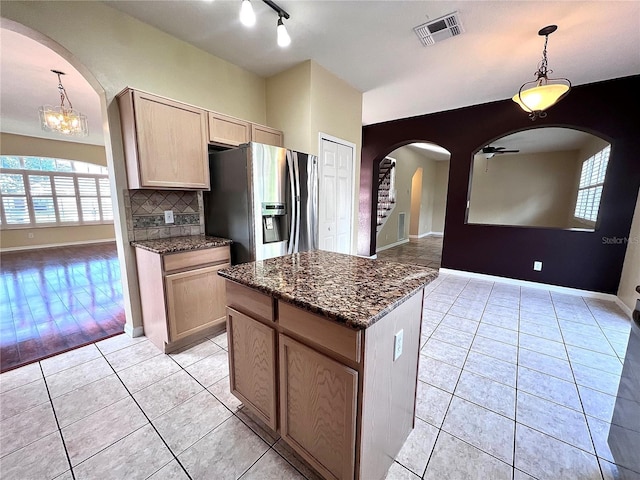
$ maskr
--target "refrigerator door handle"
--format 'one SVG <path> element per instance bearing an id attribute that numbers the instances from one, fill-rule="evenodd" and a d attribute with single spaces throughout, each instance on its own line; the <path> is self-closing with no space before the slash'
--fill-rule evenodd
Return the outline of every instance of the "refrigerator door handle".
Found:
<path id="1" fill-rule="evenodd" d="M 318 229 L 319 195 L 318 161 L 316 156 L 309 155 L 308 160 L 308 169 L 311 173 L 309 175 L 309 187 L 308 187 L 310 198 L 311 196 L 309 203 L 310 207 L 308 215 L 309 229 L 309 249 L 314 250 L 318 249 L 318 240 L 319 236 Z"/>
<path id="2" fill-rule="evenodd" d="M 299 253 L 299 244 L 301 224 L 300 187 L 299 162 L 299 156 L 294 151 L 293 156 L 293 164 L 295 176 L 295 201 L 296 223 L 295 234 L 294 253 Z"/>
<path id="3" fill-rule="evenodd" d="M 294 239 L 296 232 L 296 215 L 297 207 L 295 183 L 293 161 L 291 151 L 287 150 L 286 154 L 289 176 L 289 183 L 291 203 L 290 216 L 291 214 L 287 253 L 289 254 L 294 253 Z"/>

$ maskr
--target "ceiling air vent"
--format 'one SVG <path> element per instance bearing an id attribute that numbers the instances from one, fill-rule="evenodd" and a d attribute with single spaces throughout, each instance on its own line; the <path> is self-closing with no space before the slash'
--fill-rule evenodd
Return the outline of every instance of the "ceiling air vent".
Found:
<path id="1" fill-rule="evenodd" d="M 459 18 L 458 12 L 456 11 L 415 27 L 414 26 L 414 31 L 424 46 L 429 46 L 453 36 L 457 36 L 464 32 L 462 25 Z"/>

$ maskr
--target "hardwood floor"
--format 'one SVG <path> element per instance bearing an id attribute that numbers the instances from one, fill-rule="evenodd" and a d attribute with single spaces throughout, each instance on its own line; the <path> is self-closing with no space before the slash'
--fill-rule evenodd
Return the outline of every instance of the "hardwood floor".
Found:
<path id="1" fill-rule="evenodd" d="M 0 371 L 5 371 L 123 332 L 125 322 L 119 264 L 115 243 L 89 245 L 3 253 L 0 258 Z"/>

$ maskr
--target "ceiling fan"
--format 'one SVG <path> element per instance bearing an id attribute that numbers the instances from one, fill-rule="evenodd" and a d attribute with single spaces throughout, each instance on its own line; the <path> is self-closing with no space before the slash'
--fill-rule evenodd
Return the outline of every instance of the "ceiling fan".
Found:
<path id="1" fill-rule="evenodd" d="M 486 155 L 492 154 L 490 155 L 492 156 L 496 154 L 513 153 L 517 153 L 521 150 L 515 149 L 509 150 L 504 147 L 495 147 L 488 145 L 484 147 L 483 146 L 482 153 Z"/>
<path id="2" fill-rule="evenodd" d="M 497 154 L 512 153 L 517 153 L 521 150 L 515 149 L 508 150 L 507 147 L 496 147 L 489 145 L 482 148 L 482 153 L 486 159 L 486 163 L 485 172 L 488 172 L 489 164 L 488 160 Z"/>

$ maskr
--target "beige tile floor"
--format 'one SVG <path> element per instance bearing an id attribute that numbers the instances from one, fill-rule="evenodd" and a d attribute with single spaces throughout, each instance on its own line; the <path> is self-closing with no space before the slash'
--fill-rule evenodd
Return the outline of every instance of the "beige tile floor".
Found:
<path id="1" fill-rule="evenodd" d="M 442 275 L 426 288 L 415 428 L 389 472 L 388 479 L 462 480 L 467 479 L 607 480 L 640 478 L 640 461 L 625 467 L 615 465 L 606 442 L 630 324 L 615 304 L 540 290 Z M 226 337 L 224 333 L 171 355 L 160 354 L 145 338 L 116 337 L 0 375 L 0 478 L 21 480 L 65 479 L 293 479 L 316 478 L 311 471 L 277 436 L 260 427 L 229 392 Z"/>

